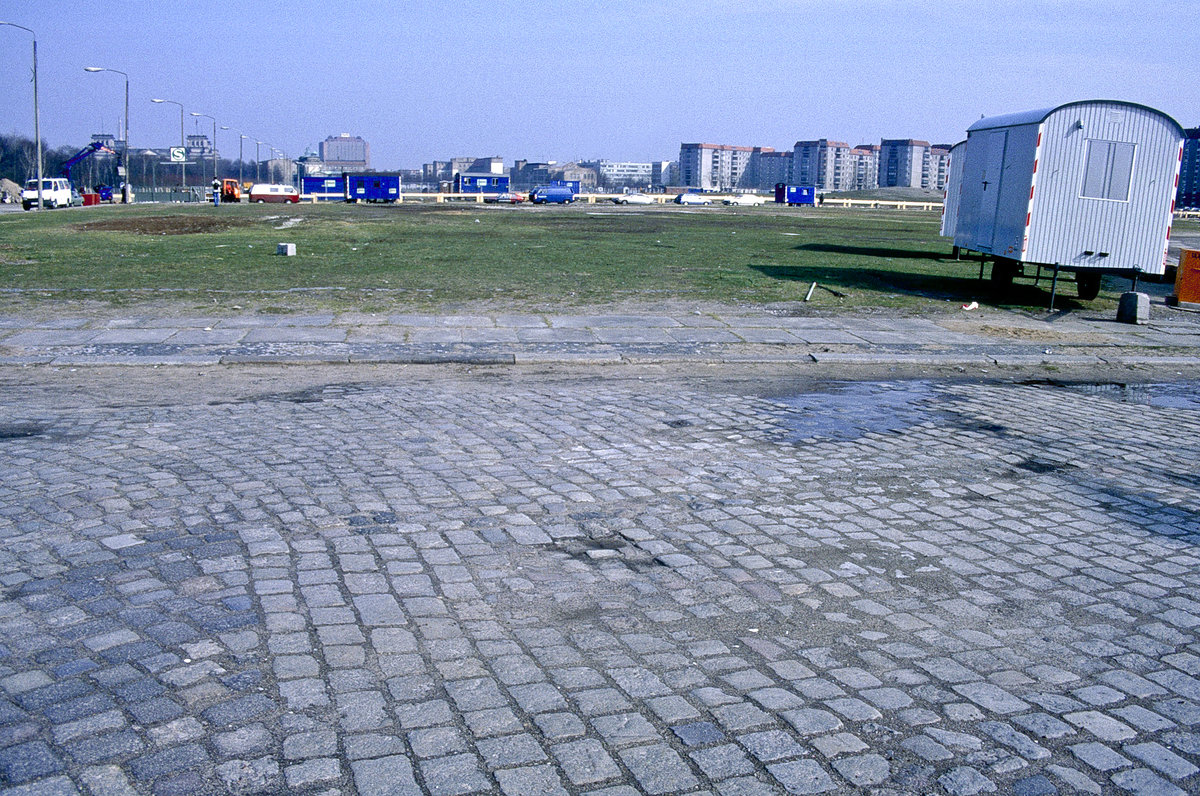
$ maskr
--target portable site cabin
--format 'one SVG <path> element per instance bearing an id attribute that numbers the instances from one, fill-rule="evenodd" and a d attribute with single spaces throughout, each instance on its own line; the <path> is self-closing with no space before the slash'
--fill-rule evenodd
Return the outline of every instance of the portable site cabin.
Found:
<path id="1" fill-rule="evenodd" d="M 1025 263 L 1075 272 L 1081 298 L 1095 298 L 1103 272 L 1163 275 L 1184 132 L 1175 119 L 1149 107 L 1121 101 L 1096 100 L 1067 103 L 1058 107 L 981 119 L 969 127 L 952 228 L 955 246 L 994 257 L 993 280 L 1009 283 Z"/>
<path id="2" fill-rule="evenodd" d="M 954 145 L 950 150 L 949 166 L 944 197 L 941 229 L 940 236 L 953 238 L 955 234 L 961 190 L 961 178 L 966 146 L 966 140 Z"/>

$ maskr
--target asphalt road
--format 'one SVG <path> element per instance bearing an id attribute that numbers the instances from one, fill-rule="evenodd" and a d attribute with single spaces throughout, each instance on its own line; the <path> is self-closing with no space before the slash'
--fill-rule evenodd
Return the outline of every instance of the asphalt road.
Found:
<path id="1" fill-rule="evenodd" d="M 1196 383 L 1078 385 L 969 377 L 842 382 L 836 369 L 809 377 L 794 367 L 745 369 L 680 362 L 670 367 L 269 366 L 0 368 L 0 776 L 5 793 L 608 793 L 1182 793 L 1200 790 L 1200 604 L 1197 600 L 1200 420 Z"/>

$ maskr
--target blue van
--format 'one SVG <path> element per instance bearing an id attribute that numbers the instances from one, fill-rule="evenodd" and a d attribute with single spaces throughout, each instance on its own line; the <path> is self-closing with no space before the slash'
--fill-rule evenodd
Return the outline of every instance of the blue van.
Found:
<path id="1" fill-rule="evenodd" d="M 566 186 L 553 185 L 545 186 L 537 186 L 529 195 L 529 201 L 534 204 L 545 203 L 555 203 L 564 204 L 574 202 L 576 194 L 571 188 Z"/>

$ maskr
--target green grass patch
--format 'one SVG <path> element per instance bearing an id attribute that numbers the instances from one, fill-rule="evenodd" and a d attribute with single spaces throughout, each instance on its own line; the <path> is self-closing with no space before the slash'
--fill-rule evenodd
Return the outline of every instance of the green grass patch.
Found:
<path id="1" fill-rule="evenodd" d="M 0 215 L 0 301 L 95 300 L 125 305 L 152 298 L 253 306 L 273 314 L 314 307 L 430 310 L 469 305 L 529 311 L 623 303 L 704 302 L 759 305 L 801 302 L 813 281 L 820 284 L 806 308 L 934 310 L 969 300 L 998 303 L 978 277 L 978 263 L 953 261 L 949 241 L 938 236 L 939 214 L 913 211 L 755 208 L 629 208 L 578 204 L 567 208 L 408 204 L 397 206 L 296 205 L 152 206 L 112 207 Z M 1009 306 L 1045 308 L 1049 283 L 1039 288 L 1021 286 L 1003 302 Z M 276 256 L 279 242 L 296 243 L 297 257 Z M 1061 308 L 1072 305 L 1073 287 L 1063 286 Z M 1115 294 L 1102 294 L 1100 304 L 1114 302 Z"/>

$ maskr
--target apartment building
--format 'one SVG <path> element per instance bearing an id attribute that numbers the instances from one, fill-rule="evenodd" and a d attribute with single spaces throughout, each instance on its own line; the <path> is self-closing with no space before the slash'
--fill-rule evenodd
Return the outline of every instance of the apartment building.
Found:
<path id="1" fill-rule="evenodd" d="M 880 146 L 872 144 L 860 144 L 850 149 L 847 155 L 848 159 L 847 172 L 851 175 L 848 179 L 846 190 L 865 190 L 877 188 L 879 184 L 879 160 Z"/>
<path id="2" fill-rule="evenodd" d="M 682 143 L 680 149 L 679 168 L 681 185 L 706 190 L 721 191 L 730 190 L 741 185 L 743 175 L 750 165 L 752 154 L 775 151 L 770 148 L 766 148 L 700 143 Z"/>
<path id="3" fill-rule="evenodd" d="M 880 145 L 879 168 L 878 178 L 880 187 L 896 187 L 929 188 L 930 151 L 931 147 L 930 142 L 911 139 L 883 139 Z"/>
<path id="4" fill-rule="evenodd" d="M 759 149 L 751 154 L 750 165 L 740 181 L 739 187 L 756 190 L 772 190 L 777 183 L 787 183 L 791 181 L 793 164 L 793 151 L 776 151 Z"/>
<path id="5" fill-rule="evenodd" d="M 1200 127 L 1184 130 L 1185 139 L 1176 199 L 1176 208 L 1200 208 Z"/>
<path id="6" fill-rule="evenodd" d="M 596 170 L 598 186 L 614 188 L 641 186 L 650 186 L 653 182 L 654 162 L 621 162 L 605 160 L 595 160 L 591 161 L 581 161 L 580 165 Z"/>
<path id="7" fill-rule="evenodd" d="M 931 144 L 929 171 L 927 182 L 927 187 L 933 190 L 944 191 L 948 182 L 950 158 L 950 154 L 953 144 Z"/>
<path id="8" fill-rule="evenodd" d="M 319 146 L 320 159 L 324 162 L 326 170 L 333 174 L 340 171 L 349 172 L 362 172 L 370 169 L 370 144 L 358 136 L 352 136 L 348 133 L 341 133 L 340 135 L 327 137 Z"/>

